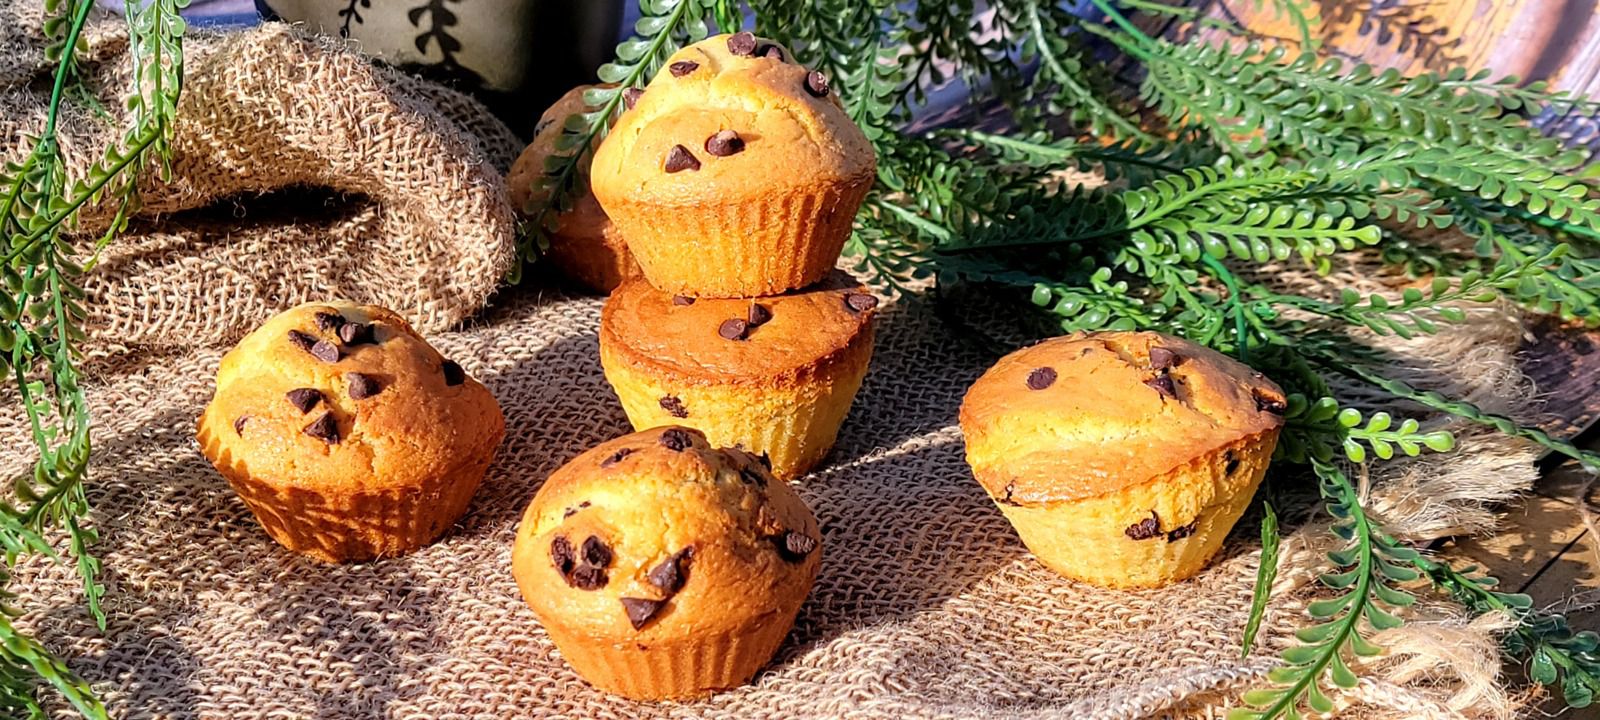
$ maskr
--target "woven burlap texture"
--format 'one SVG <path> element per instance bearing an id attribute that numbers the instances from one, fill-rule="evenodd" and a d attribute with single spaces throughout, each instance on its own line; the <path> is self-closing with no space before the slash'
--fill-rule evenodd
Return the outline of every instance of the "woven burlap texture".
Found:
<path id="1" fill-rule="evenodd" d="M 97 442 L 89 485 L 106 571 L 108 628 L 98 631 L 82 610 L 79 582 L 68 567 L 33 558 L 16 569 L 25 629 L 35 631 L 103 694 L 115 717 L 185 720 L 435 718 L 1089 718 L 1218 717 L 1243 689 L 1260 683 L 1303 615 L 1330 534 L 1308 525 L 1287 536 L 1279 581 L 1257 653 L 1241 661 L 1238 648 L 1260 551 L 1250 515 L 1213 565 L 1194 580 L 1155 591 L 1108 591 L 1063 580 L 1036 564 L 967 470 L 954 418 L 964 390 L 993 359 L 963 342 L 923 298 L 901 299 L 885 309 L 873 366 L 829 464 L 796 485 L 821 520 L 827 559 L 787 644 L 752 685 L 694 703 L 640 704 L 598 694 L 568 668 L 519 597 L 508 567 L 516 520 L 544 477 L 584 449 L 630 430 L 596 358 L 600 300 L 522 287 L 481 308 L 509 260 L 507 212 L 491 168 L 510 159 L 498 123 L 461 121 L 476 105 L 372 66 L 329 44 L 273 28 L 194 41 L 184 126 L 208 128 L 202 136 L 180 132 L 177 181 L 149 191 L 146 213 L 235 201 L 307 173 L 340 208 L 331 221 L 303 220 L 284 202 L 233 223 L 226 211 L 156 220 L 111 247 L 90 282 L 100 360 L 88 385 Z M 222 344 L 276 308 L 302 299 L 341 296 L 390 304 L 420 320 L 437 346 L 490 386 L 507 413 L 508 437 L 465 519 L 439 543 L 406 557 L 353 566 L 327 566 L 290 555 L 272 542 L 194 445 L 193 423 L 211 393 Z M 1360 688 L 1338 697 L 1348 717 L 1506 718 L 1521 705 L 1501 690 L 1495 622 L 1469 622 L 1425 601 L 1406 628 L 1380 637 L 1394 654 L 1368 667 Z M 1367 480 L 1385 521 L 1408 538 L 1442 527 L 1474 532 L 1493 520 L 1477 506 L 1527 488 L 1534 476 L 1529 448 L 1477 438 L 1460 452 L 1378 469 Z M 1388 345 L 1395 372 L 1502 409 L 1528 393 L 1511 364 L 1518 324 L 1490 311 L 1436 338 Z M 24 471 L 33 454 L 14 396 L 0 393 L 0 472 Z M 14 37 L 0 40 L 0 70 L 11 83 L 34 75 Z M 121 72 L 115 29 L 95 34 L 96 72 Z M 338 200 L 337 170 L 366 172 L 365 200 Z M 1292 519 L 1311 503 L 1275 474 L 1282 512 Z M 431 174 L 397 189 L 372 173 L 399 165 Z M 31 108 L 31 95 L 15 87 L 2 97 L 14 107 Z M 209 193 L 196 178 L 222 176 L 233 191 Z M 1384 285 L 1354 274 L 1339 277 L 1366 292 Z M 343 129 L 332 131 L 295 124 L 313 118 Z M 476 311 L 467 329 L 441 330 Z M 293 123 L 307 142 L 284 141 Z"/>
<path id="2" fill-rule="evenodd" d="M 500 175 L 520 148 L 511 134 L 478 103 L 456 93 L 376 65 L 330 41 L 275 24 L 232 35 L 194 32 L 187 41 L 185 87 L 173 143 L 172 182 L 146 184 L 131 230 L 106 249 L 87 283 L 90 334 L 95 355 L 233 341 L 278 310 L 327 293 L 393 307 L 425 330 L 445 330 L 481 307 L 514 261 L 514 223 Z M 38 92 L 53 68 L 42 66 L 41 13 L 35 0 L 0 5 L 0 158 L 19 159 L 45 122 L 47 93 Z M 71 103 L 61 122 L 61 139 L 70 172 L 80 172 L 118 138 L 126 125 L 119 97 L 109 94 L 98 99 L 109 119 L 81 103 Z M 124 92 L 131 69 L 124 21 L 102 16 L 89 27 L 85 86 Z M 88 212 L 77 231 L 93 238 L 105 230 L 112 207 Z"/>

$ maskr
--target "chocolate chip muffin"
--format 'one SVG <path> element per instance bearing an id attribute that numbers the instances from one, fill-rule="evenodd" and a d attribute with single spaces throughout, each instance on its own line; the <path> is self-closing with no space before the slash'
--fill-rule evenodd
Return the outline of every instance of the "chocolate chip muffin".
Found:
<path id="1" fill-rule="evenodd" d="M 1083 334 L 1052 339 L 1004 357 L 969 389 L 960 411 L 960 423 L 975 476 L 1041 562 L 1068 577 L 1108 587 L 1154 587 L 1193 576 L 1210 560 L 1247 506 L 1265 472 L 1284 421 L 1285 395 L 1274 383 L 1235 360 L 1185 340 L 1148 332 Z"/>
<path id="2" fill-rule="evenodd" d="M 768 662 L 787 634 L 818 573 L 822 555 L 820 531 L 812 512 L 787 484 L 776 481 L 756 457 L 742 451 L 713 449 L 699 431 L 673 426 L 636 433 L 601 444 L 570 461 L 547 479 L 523 515 L 513 550 L 513 573 L 523 596 L 567 661 L 590 683 L 603 690 L 638 699 L 691 698 L 742 685 Z"/>
<path id="3" fill-rule="evenodd" d="M 602 313 L 600 344 L 602 366 L 635 429 L 677 424 L 698 428 L 717 445 L 737 446 L 768 457 L 776 477 L 786 480 L 798 477 L 820 462 L 831 448 L 867 370 L 873 347 L 873 318 L 878 301 L 847 274 L 836 271 L 823 283 L 784 295 L 752 299 L 696 299 L 665 293 L 638 279 L 622 285 L 607 302 Z"/>
<path id="4" fill-rule="evenodd" d="M 750 297 L 776 294 L 818 282 L 834 267 L 857 210 L 875 177 L 876 155 L 864 134 L 849 118 L 825 77 L 793 62 L 788 50 L 770 41 L 743 33 L 707 38 L 674 54 L 596 151 L 592 173 L 593 192 L 623 234 L 649 281 L 666 292 L 693 297 Z"/>
<path id="5" fill-rule="evenodd" d="M 549 232 L 549 246 L 542 256 L 568 277 L 597 292 L 609 293 L 624 279 L 638 273 L 638 267 L 621 236 L 599 205 L 589 188 L 589 155 L 580 160 L 570 209 L 555 216 L 555 225 Z M 507 179 L 514 207 L 525 217 L 534 206 L 543 203 L 549 192 L 536 189 L 537 182 L 545 170 L 545 161 L 555 152 L 557 141 L 563 134 L 562 124 L 569 115 L 594 110 L 584 102 L 584 91 L 600 86 L 584 85 L 569 90 L 541 115 L 532 141 L 512 167 Z"/>
<path id="6" fill-rule="evenodd" d="M 236 491 L 271 537 L 291 550 L 328 562 L 359 561 L 406 553 L 436 540 L 463 514 L 504 433 L 504 419 L 495 398 L 456 363 L 441 357 L 403 318 L 385 308 L 339 302 L 305 304 L 274 316 L 224 356 L 218 369 L 216 394 L 197 422 L 200 448 Z"/>

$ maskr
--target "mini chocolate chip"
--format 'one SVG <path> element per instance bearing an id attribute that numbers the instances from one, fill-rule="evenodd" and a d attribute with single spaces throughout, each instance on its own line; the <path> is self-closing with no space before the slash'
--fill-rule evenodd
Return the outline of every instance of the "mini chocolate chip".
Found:
<path id="1" fill-rule="evenodd" d="M 781 48 L 774 44 L 765 44 L 758 48 L 755 53 L 756 57 L 773 58 L 780 62 L 784 61 L 785 57 Z"/>
<path id="2" fill-rule="evenodd" d="M 853 292 L 844 295 L 844 304 L 849 311 L 856 313 L 864 312 L 876 308 L 879 303 L 878 298 L 870 294 Z"/>
<path id="3" fill-rule="evenodd" d="M 321 440 L 330 445 L 339 443 L 341 438 L 335 421 L 331 412 L 326 412 L 303 428 L 303 432 L 307 435 Z"/>
<path id="4" fill-rule="evenodd" d="M 251 417 L 246 415 L 241 415 L 234 420 L 233 427 L 237 433 L 235 434 L 242 436 L 243 429 Z"/>
<path id="5" fill-rule="evenodd" d="M 1174 383 L 1171 376 L 1164 372 L 1144 381 L 1146 385 L 1156 390 L 1164 396 L 1169 397 L 1176 398 L 1176 391 Z"/>
<path id="6" fill-rule="evenodd" d="M 363 400 L 377 395 L 381 390 L 381 386 L 375 378 L 367 374 L 356 372 L 346 373 L 349 396 L 355 400 Z"/>
<path id="7" fill-rule="evenodd" d="M 743 319 L 734 318 L 723 321 L 718 328 L 718 333 L 720 337 L 729 340 L 746 340 L 748 331 L 748 322 Z"/>
<path id="8" fill-rule="evenodd" d="M 622 98 L 626 109 L 632 109 L 643 95 L 645 91 L 641 88 L 633 87 L 625 89 L 622 93 Z"/>
<path id="9" fill-rule="evenodd" d="M 296 408 L 303 414 L 308 412 L 322 400 L 322 394 L 314 388 L 297 388 L 286 393 L 286 397 L 292 406 Z"/>
<path id="10" fill-rule="evenodd" d="M 585 539 L 581 547 L 581 556 L 584 563 L 593 566 L 603 568 L 609 567 L 613 559 L 613 554 L 610 548 L 600 539 L 596 536 L 591 535 Z"/>
<path id="11" fill-rule="evenodd" d="M 316 337 L 304 332 L 297 330 L 290 330 L 287 335 L 290 342 L 298 347 L 303 351 L 310 352 L 312 348 L 318 341 Z"/>
<path id="12" fill-rule="evenodd" d="M 687 409 L 679 397 L 669 395 L 661 398 L 658 403 L 660 407 L 674 417 L 679 418 L 687 418 L 689 414 Z"/>
<path id="13" fill-rule="evenodd" d="M 318 359 L 328 363 L 334 363 L 338 362 L 342 354 L 338 347 L 331 342 L 324 340 L 317 340 L 309 350 L 310 354 Z"/>
<path id="14" fill-rule="evenodd" d="M 675 77 L 681 77 L 695 71 L 699 66 L 698 62 L 690 61 L 678 61 L 669 65 L 669 71 Z"/>
<path id="15" fill-rule="evenodd" d="M 669 597 L 680 590 L 686 581 L 688 568 L 693 556 L 693 547 L 683 549 L 663 561 L 647 572 L 647 580 L 654 586 L 659 589 Z"/>
<path id="16" fill-rule="evenodd" d="M 334 312 L 320 312 L 315 315 L 316 324 L 321 331 L 332 331 L 336 330 L 345 324 L 346 320 L 341 314 Z"/>
<path id="17" fill-rule="evenodd" d="M 785 560 L 794 563 L 803 562 L 808 555 L 817 548 L 817 540 L 797 531 L 791 530 L 772 538 L 780 556 Z"/>
<path id="18" fill-rule="evenodd" d="M 338 330 L 338 335 L 341 341 L 347 346 L 363 344 L 376 344 L 374 328 L 373 324 L 348 322 L 341 326 Z"/>
<path id="19" fill-rule="evenodd" d="M 1052 367 L 1039 367 L 1031 371 L 1026 379 L 1026 384 L 1029 389 L 1034 390 L 1042 390 L 1048 388 L 1057 380 L 1058 374 Z"/>
<path id="20" fill-rule="evenodd" d="M 747 322 L 749 327 L 753 328 L 762 325 L 772 319 L 773 315 L 769 308 L 758 303 L 752 302 L 747 313 Z"/>
<path id="21" fill-rule="evenodd" d="M 716 157 L 727 157 L 741 152 L 745 146 L 745 141 L 733 130 L 721 130 L 708 138 L 704 145 L 707 152 Z"/>
<path id="22" fill-rule="evenodd" d="M 1197 528 L 1198 522 L 1198 517 L 1196 519 L 1187 524 L 1174 529 L 1167 534 L 1166 538 L 1169 543 L 1191 536 Z"/>
<path id="23" fill-rule="evenodd" d="M 1164 370 L 1181 364 L 1183 358 L 1171 350 L 1166 348 L 1157 346 L 1150 349 L 1149 354 L 1149 361 L 1151 369 L 1156 370 Z"/>
<path id="24" fill-rule="evenodd" d="M 1261 389 L 1257 388 L 1252 390 L 1253 397 L 1258 411 L 1265 411 L 1280 416 L 1284 415 L 1287 409 L 1287 405 L 1284 399 L 1279 397 L 1274 397 L 1265 393 Z"/>
<path id="25" fill-rule="evenodd" d="M 810 95 L 821 98 L 829 94 L 829 82 L 826 75 L 818 71 L 811 71 L 806 76 L 804 82 L 804 88 Z"/>
<path id="26" fill-rule="evenodd" d="M 641 630 L 659 611 L 664 604 L 663 600 L 657 600 L 625 597 L 621 597 L 620 601 L 624 608 L 629 621 L 635 630 Z"/>
<path id="27" fill-rule="evenodd" d="M 563 519 L 569 518 L 581 510 L 590 507 L 590 503 L 587 501 L 583 501 L 578 506 L 566 508 L 563 513 Z"/>
<path id="28" fill-rule="evenodd" d="M 672 298 L 672 304 L 675 306 L 687 306 L 695 304 L 695 298 L 678 295 L 674 295 Z"/>
<path id="29" fill-rule="evenodd" d="M 752 33 L 747 31 L 743 31 L 730 36 L 727 41 L 727 47 L 729 52 L 736 56 L 748 56 L 753 54 L 757 45 L 756 41 Z"/>
<path id="30" fill-rule="evenodd" d="M 588 591 L 597 590 L 605 587 L 609 580 L 608 574 L 605 569 L 588 565 L 579 565 L 567 579 L 569 585 L 577 589 Z"/>
<path id="31" fill-rule="evenodd" d="M 1142 540 L 1152 538 L 1161 535 L 1159 519 L 1156 513 L 1152 510 L 1150 516 L 1126 528 L 1124 533 L 1133 540 Z"/>
<path id="32" fill-rule="evenodd" d="M 455 361 L 446 359 L 441 366 L 441 370 L 444 376 L 447 386 L 457 386 L 463 384 L 466 378 L 465 370 Z"/>
<path id="33" fill-rule="evenodd" d="M 659 439 L 659 444 L 667 449 L 680 452 L 687 449 L 693 445 L 692 436 L 685 430 L 678 428 L 671 428 L 662 433 Z"/>
<path id="34" fill-rule="evenodd" d="M 1240 461 L 1233 450 L 1228 450 L 1225 454 L 1225 474 L 1229 476 L 1236 472 L 1240 465 Z"/>
<path id="35" fill-rule="evenodd" d="M 699 170 L 701 166 L 700 161 L 684 146 L 679 144 L 673 146 L 668 153 L 664 165 L 664 170 L 668 173 L 675 173 L 685 170 Z"/>
<path id="36" fill-rule="evenodd" d="M 601 467 L 611 467 L 622 460 L 636 451 L 631 448 L 622 448 L 601 462 Z"/>
<path id="37" fill-rule="evenodd" d="M 558 536 L 551 542 L 550 553 L 553 565 L 562 576 L 570 576 L 575 566 L 575 556 L 573 548 L 569 540 L 563 536 Z"/>

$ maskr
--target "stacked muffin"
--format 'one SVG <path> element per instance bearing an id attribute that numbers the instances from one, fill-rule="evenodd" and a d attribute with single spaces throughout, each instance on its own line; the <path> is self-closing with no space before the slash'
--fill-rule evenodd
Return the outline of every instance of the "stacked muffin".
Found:
<path id="1" fill-rule="evenodd" d="M 788 50 L 745 33 L 710 38 L 677 52 L 643 92 L 629 91 L 629 108 L 592 158 L 588 182 L 607 222 L 625 241 L 642 275 L 621 280 L 604 307 L 600 335 L 601 364 L 637 432 L 582 453 L 546 480 L 524 514 L 513 553 L 513 571 L 526 601 L 570 664 L 596 687 L 638 699 L 692 698 L 745 683 L 768 661 L 786 636 L 821 566 L 822 540 L 814 514 L 784 481 L 800 476 L 827 455 L 864 376 L 872 353 L 875 297 L 834 267 L 860 202 L 875 177 L 875 156 L 864 134 L 852 124 L 822 75 L 788 61 Z"/>
<path id="2" fill-rule="evenodd" d="M 702 430 L 714 445 L 740 447 L 769 459 L 775 476 L 787 480 L 802 475 L 826 455 L 863 379 L 872 349 L 872 315 L 879 301 L 835 267 L 856 211 L 875 177 L 875 156 L 866 136 L 851 121 L 823 75 L 789 61 L 787 49 L 747 33 L 713 37 L 680 50 L 622 116 L 594 156 L 589 175 L 593 194 L 636 258 L 643 277 L 624 281 L 604 307 L 600 337 L 603 366 L 636 430 L 679 424 Z"/>

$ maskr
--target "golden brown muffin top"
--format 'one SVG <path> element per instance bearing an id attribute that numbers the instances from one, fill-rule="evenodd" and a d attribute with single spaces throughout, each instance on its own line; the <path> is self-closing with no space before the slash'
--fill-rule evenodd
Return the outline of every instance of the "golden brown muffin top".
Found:
<path id="1" fill-rule="evenodd" d="M 216 394 L 200 419 L 199 439 L 209 456 L 263 482 L 295 490 L 358 492 L 410 487 L 492 452 L 503 434 L 504 421 L 499 406 L 486 387 L 468 377 L 459 365 L 442 357 L 397 314 L 380 307 L 340 302 L 318 302 L 297 306 L 268 320 L 223 357 L 218 371 Z"/>
<path id="2" fill-rule="evenodd" d="M 787 484 L 774 480 L 760 460 L 739 450 L 711 448 L 700 431 L 669 426 L 632 434 L 596 446 L 568 462 L 547 479 L 523 515 L 513 551 L 513 572 L 527 602 L 544 623 L 554 623 L 601 640 L 644 643 L 745 627 L 772 612 L 780 600 L 805 596 L 821 562 L 821 535 L 812 512 Z"/>
<path id="3" fill-rule="evenodd" d="M 1075 500 L 1102 495 L 1150 480 L 1199 457 L 1251 436 L 1281 428 L 1286 404 L 1282 390 L 1261 374 L 1213 350 L 1188 341 L 1151 332 L 1125 333 L 1109 332 L 1058 337 L 1012 353 L 990 368 L 966 393 L 959 417 L 974 474 L 993 497 L 1022 504 Z"/>
<path id="4" fill-rule="evenodd" d="M 631 110 L 625 111 L 594 157 L 593 181 L 600 198 L 650 196 L 655 203 L 687 204 L 857 179 L 875 173 L 875 153 L 863 132 L 850 119 L 823 76 L 793 62 L 787 48 L 746 33 L 710 37 L 673 54 Z"/>
<path id="5" fill-rule="evenodd" d="M 682 375 L 720 382 L 779 377 L 826 366 L 869 329 L 879 301 L 846 273 L 836 270 L 819 284 L 784 294 L 752 299 L 697 299 L 663 293 L 641 278 L 628 280 L 612 294 L 603 308 L 601 327 L 602 342 L 628 355 L 632 361 Z"/>
<path id="6" fill-rule="evenodd" d="M 514 163 L 507 177 L 507 182 L 514 209 L 520 214 L 526 214 L 529 207 L 544 200 L 549 191 L 536 191 L 535 186 L 539 178 L 545 171 L 545 160 L 555 152 L 557 141 L 562 134 L 562 124 L 569 115 L 594 110 L 583 101 L 585 91 L 610 85 L 581 85 L 566 92 L 540 116 L 533 139 Z M 586 154 L 580 160 L 574 190 L 571 196 L 572 208 L 561 214 L 558 231 L 569 235 L 598 236 L 610 222 L 590 190 L 589 172 L 592 155 Z"/>

